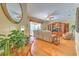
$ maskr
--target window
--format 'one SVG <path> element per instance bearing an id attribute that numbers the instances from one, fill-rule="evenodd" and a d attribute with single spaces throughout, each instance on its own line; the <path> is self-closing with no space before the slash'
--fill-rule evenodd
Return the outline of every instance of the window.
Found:
<path id="1" fill-rule="evenodd" d="M 36 30 L 41 30 L 41 23 L 30 22 L 30 35 L 33 35 L 33 31 Z"/>

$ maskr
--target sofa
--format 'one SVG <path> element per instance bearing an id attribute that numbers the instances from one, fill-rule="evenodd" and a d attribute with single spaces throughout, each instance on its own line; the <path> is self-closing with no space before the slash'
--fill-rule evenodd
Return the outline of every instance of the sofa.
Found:
<path id="1" fill-rule="evenodd" d="M 53 41 L 52 32 L 51 32 L 47 30 L 34 30 L 34 37 L 35 37 L 42 40 L 46 41 L 51 42 Z"/>
<path id="2" fill-rule="evenodd" d="M 64 34 L 63 33 L 63 38 L 67 40 L 75 39 L 75 36 L 72 34 L 74 33 L 68 32 Z"/>

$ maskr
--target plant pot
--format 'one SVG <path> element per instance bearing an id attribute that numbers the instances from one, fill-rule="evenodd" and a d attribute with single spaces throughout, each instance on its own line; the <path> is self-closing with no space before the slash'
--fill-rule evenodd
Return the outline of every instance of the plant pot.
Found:
<path id="1" fill-rule="evenodd" d="M 17 52 L 18 56 L 27 56 L 30 51 L 28 50 L 30 50 L 30 46 L 26 45 L 28 46 L 23 47 L 18 49 Z"/>
<path id="2" fill-rule="evenodd" d="M 25 49 L 27 47 L 23 47 L 21 50 L 21 56 L 26 56 L 26 52 Z"/>
<path id="3" fill-rule="evenodd" d="M 13 47 L 12 49 L 11 47 L 11 52 L 9 52 L 13 55 L 16 55 L 17 49 L 18 48 Z"/>
<path id="4" fill-rule="evenodd" d="M 18 52 L 18 56 L 26 56 L 26 50 L 25 52 L 26 48 L 27 47 L 22 47 L 24 48 L 19 48 L 17 52 Z"/>
<path id="5" fill-rule="evenodd" d="M 21 48 L 18 48 L 17 51 L 17 56 L 21 56 Z"/>

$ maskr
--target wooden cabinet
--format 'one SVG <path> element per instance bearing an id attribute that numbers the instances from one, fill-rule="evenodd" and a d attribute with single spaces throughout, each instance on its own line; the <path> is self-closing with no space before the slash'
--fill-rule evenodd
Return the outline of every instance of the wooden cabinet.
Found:
<path id="1" fill-rule="evenodd" d="M 69 23 L 56 22 L 55 22 L 48 24 L 48 30 L 49 30 L 54 33 L 58 32 L 56 33 L 62 33 L 63 34 L 67 32 L 69 32 Z"/>

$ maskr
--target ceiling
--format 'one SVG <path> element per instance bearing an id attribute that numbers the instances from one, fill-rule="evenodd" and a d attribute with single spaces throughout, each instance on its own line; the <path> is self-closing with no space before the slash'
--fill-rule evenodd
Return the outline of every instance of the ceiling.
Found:
<path id="1" fill-rule="evenodd" d="M 76 5 L 79 5 L 79 4 L 75 3 L 77 4 L 73 3 L 28 3 L 27 6 L 27 11 L 29 15 L 30 16 L 38 18 L 43 20 L 47 20 L 48 17 L 51 16 L 54 18 L 52 19 L 66 19 L 73 16 L 75 13 L 75 9 Z"/>

